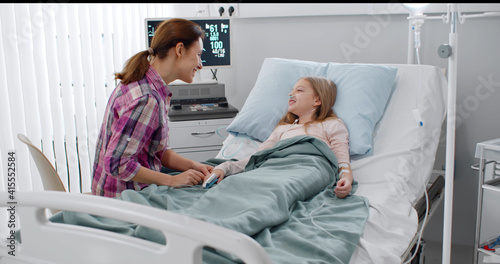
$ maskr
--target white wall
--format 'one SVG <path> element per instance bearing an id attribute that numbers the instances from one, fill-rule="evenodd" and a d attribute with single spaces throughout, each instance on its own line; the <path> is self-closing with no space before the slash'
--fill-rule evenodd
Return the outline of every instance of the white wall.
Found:
<path id="1" fill-rule="evenodd" d="M 263 60 L 268 57 L 277 57 L 326 62 L 330 61 L 339 62 L 388 63 L 406 63 L 407 49 L 407 37 L 397 37 L 406 34 L 408 25 L 404 18 L 398 20 L 399 15 L 384 17 L 384 25 L 372 16 L 334 16 L 282 18 L 242 18 L 233 20 L 234 44 L 233 53 L 237 56 L 235 65 L 236 81 L 236 91 L 231 91 L 228 95 L 231 102 L 238 106 L 242 105 L 255 80 Z M 373 25 L 373 33 L 365 33 L 365 25 Z M 388 48 L 390 46 L 389 52 L 379 52 Z M 384 28 L 391 26 L 391 31 Z"/>

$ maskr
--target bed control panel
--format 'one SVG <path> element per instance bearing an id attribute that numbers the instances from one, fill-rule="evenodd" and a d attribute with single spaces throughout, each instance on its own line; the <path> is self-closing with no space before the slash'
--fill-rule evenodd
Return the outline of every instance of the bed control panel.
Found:
<path id="1" fill-rule="evenodd" d="M 169 120 L 174 121 L 199 120 L 206 119 L 231 118 L 235 116 L 238 112 L 238 110 L 229 104 L 225 95 L 225 86 L 221 83 L 210 83 L 208 84 L 183 84 L 175 85 L 169 84 L 169 88 L 173 94 L 171 99 L 169 112 L 168 114 Z"/>

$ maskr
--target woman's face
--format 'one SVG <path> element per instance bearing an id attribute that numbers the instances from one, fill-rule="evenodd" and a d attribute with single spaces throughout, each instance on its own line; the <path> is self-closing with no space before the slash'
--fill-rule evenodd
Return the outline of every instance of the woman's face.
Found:
<path id="1" fill-rule="evenodd" d="M 311 85 L 307 80 L 301 79 L 295 84 L 292 90 L 289 94 L 290 98 L 288 102 L 288 111 L 300 117 L 306 115 L 311 114 L 321 103 L 318 96 L 315 94 L 314 90 Z"/>
<path id="2" fill-rule="evenodd" d="M 180 60 L 178 65 L 179 69 L 179 74 L 178 79 L 188 83 L 192 82 L 195 75 L 196 71 L 202 69 L 201 55 L 203 51 L 203 42 L 201 38 L 199 38 L 198 41 L 193 43 L 188 49 L 184 49 L 184 53 Z"/>

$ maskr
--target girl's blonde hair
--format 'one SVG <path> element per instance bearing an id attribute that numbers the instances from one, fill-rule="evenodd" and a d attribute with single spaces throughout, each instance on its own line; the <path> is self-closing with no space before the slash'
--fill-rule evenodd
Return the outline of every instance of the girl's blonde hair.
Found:
<path id="1" fill-rule="evenodd" d="M 309 124 L 316 122 L 322 122 L 327 119 L 332 118 L 338 118 L 333 109 L 336 99 L 337 93 L 337 89 L 336 84 L 332 81 L 326 78 L 317 76 L 307 76 L 300 78 L 309 82 L 313 89 L 315 95 L 319 97 L 321 101 L 321 105 L 317 107 L 317 108 L 313 115 L 313 120 L 303 125 L 306 129 Z M 277 124 L 280 125 L 290 124 L 294 123 L 298 116 L 288 111 Z"/>

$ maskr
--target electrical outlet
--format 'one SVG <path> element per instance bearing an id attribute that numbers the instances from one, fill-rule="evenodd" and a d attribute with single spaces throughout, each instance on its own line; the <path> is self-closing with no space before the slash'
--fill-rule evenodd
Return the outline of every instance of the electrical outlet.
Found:
<path id="1" fill-rule="evenodd" d="M 232 3 L 225 4 L 219 3 L 215 3 L 217 4 L 208 4 L 209 6 L 209 16 L 212 17 L 221 17 L 228 18 L 238 16 L 239 12 L 239 9 L 238 4 Z M 231 13 L 229 11 L 232 6 L 233 10 L 232 15 L 228 14 Z M 219 10 L 222 8 L 224 10 L 221 14 Z"/>

